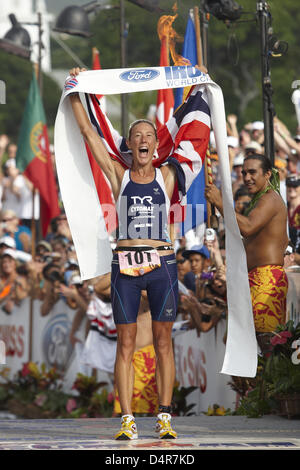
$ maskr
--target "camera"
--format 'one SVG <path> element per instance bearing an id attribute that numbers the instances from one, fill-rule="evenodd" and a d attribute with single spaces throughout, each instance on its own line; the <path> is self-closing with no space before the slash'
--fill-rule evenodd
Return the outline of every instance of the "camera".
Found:
<path id="1" fill-rule="evenodd" d="M 215 305 L 215 301 L 212 299 L 207 297 L 203 299 L 202 298 L 201 303 L 202 303 L 206 305 L 211 306 Z M 207 314 L 202 314 L 201 316 L 202 322 L 203 322 L 207 323 L 211 321 L 211 315 Z M 211 274 L 213 274 L 212 272 Z"/>
<path id="2" fill-rule="evenodd" d="M 205 237 L 207 241 L 211 241 L 215 240 L 215 230 L 211 228 L 207 228 L 205 231 Z"/>
<path id="3" fill-rule="evenodd" d="M 59 268 L 56 264 L 52 263 L 50 263 L 45 266 L 43 270 L 43 274 L 44 278 L 53 283 L 58 282 L 65 284 L 65 281 L 63 275 L 60 273 Z"/>
<path id="4" fill-rule="evenodd" d="M 214 272 L 210 271 L 211 272 L 202 272 L 201 275 L 200 279 L 204 279 L 210 281 L 212 281 L 214 277 Z"/>
<path id="5" fill-rule="evenodd" d="M 64 280 L 59 271 L 54 270 L 49 273 L 48 274 L 47 279 L 53 282 L 58 282 L 56 281 L 63 283 L 64 281 Z"/>

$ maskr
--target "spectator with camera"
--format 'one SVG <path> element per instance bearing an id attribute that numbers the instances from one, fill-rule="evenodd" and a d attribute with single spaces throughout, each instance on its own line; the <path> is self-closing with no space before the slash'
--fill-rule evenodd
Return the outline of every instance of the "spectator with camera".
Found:
<path id="1" fill-rule="evenodd" d="M 65 213 L 62 211 L 60 215 L 52 220 L 51 223 L 51 232 L 47 234 L 46 240 L 52 244 L 53 241 L 57 240 L 61 240 L 61 239 L 65 241 L 66 245 L 71 244 L 72 244 L 72 237 L 71 233 Z"/>
<path id="2" fill-rule="evenodd" d="M 289 235 L 291 240 L 295 247 L 296 252 L 300 252 L 300 178 L 297 176 L 291 176 L 286 179 L 287 193 L 288 219 L 289 231 Z"/>
<path id="3" fill-rule="evenodd" d="M 289 243 L 285 251 L 284 260 L 284 267 L 286 271 L 299 272 L 300 274 L 300 257 L 298 253 L 297 254 L 294 246 L 291 241 L 289 239 Z"/>
<path id="4" fill-rule="evenodd" d="M 41 315 L 44 316 L 48 315 L 54 306 L 56 302 L 60 299 L 61 295 L 61 284 L 65 283 L 63 272 L 63 268 L 58 260 L 52 259 L 52 261 L 44 266 L 42 273 L 44 281 L 43 286 L 43 301 L 41 305 Z"/>
<path id="5" fill-rule="evenodd" d="M 251 201 L 251 197 L 247 188 L 245 185 L 243 185 L 239 187 L 239 189 L 235 192 L 234 199 L 235 211 L 240 214 L 243 214 L 246 209 Z"/>
<path id="6" fill-rule="evenodd" d="M 89 282 L 85 281 L 81 281 L 81 279 L 78 272 L 74 272 L 69 281 L 69 285 L 61 284 L 60 289 L 61 294 L 67 299 L 68 303 L 72 308 L 77 309 L 72 323 L 70 335 L 70 341 L 73 346 L 80 340 L 76 337 L 76 333 L 80 326 L 83 320 L 86 319 L 86 315 L 94 290 L 92 286 Z M 87 321 L 85 330 L 86 336 L 89 328 L 89 323 Z"/>

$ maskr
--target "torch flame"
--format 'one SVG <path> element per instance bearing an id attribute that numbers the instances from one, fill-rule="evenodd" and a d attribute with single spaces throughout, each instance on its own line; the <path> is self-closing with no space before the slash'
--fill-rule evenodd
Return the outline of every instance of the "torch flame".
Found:
<path id="1" fill-rule="evenodd" d="M 161 42 L 165 38 L 166 38 L 169 48 L 170 53 L 175 66 L 191 65 L 190 61 L 177 53 L 176 50 L 176 42 L 182 42 L 183 38 L 178 34 L 172 26 L 173 23 L 178 16 L 177 13 L 174 15 L 165 15 L 161 16 L 159 20 L 158 19 L 157 30 L 158 36 Z M 176 2 L 173 7 L 173 10 L 176 11 L 177 7 Z"/>

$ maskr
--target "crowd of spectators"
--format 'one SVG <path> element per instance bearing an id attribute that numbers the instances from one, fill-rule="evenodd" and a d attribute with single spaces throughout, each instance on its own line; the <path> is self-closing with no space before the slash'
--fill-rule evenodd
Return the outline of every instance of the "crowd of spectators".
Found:
<path id="1" fill-rule="evenodd" d="M 70 338 L 73 346 L 77 340 L 76 332 L 82 322 L 86 321 L 86 335 L 93 321 L 92 316 L 86 314 L 92 301 L 97 298 L 108 304 L 110 295 L 109 282 L 104 276 L 88 281 L 81 281 L 78 263 L 68 223 L 64 211 L 52 222 L 47 235 L 43 240 L 39 235 L 33 247 L 31 226 L 32 222 L 32 186 L 25 176 L 20 173 L 16 165 L 16 145 L 5 135 L 0 135 L 0 155 L 1 163 L 0 186 L 0 315 L 12 315 L 15 305 L 20 305 L 25 297 L 31 297 L 40 301 L 40 312 L 42 316 L 49 315 L 55 304 L 61 299 L 74 309 L 74 317 Z M 226 317 L 227 310 L 226 295 L 226 256 L 224 234 L 224 224 L 218 213 L 219 228 L 205 236 L 205 230 L 199 231 L 195 230 L 175 242 L 176 255 L 180 288 L 180 299 L 178 311 L 178 319 L 187 321 L 188 327 L 196 329 L 198 334 L 206 332 L 215 327 L 219 320 Z M 288 215 L 288 229 L 290 241 L 285 260 L 287 269 L 291 266 L 300 268 L 300 135 L 293 135 L 279 119 L 275 118 L 274 125 L 275 153 L 275 164 L 280 176 L 281 194 L 287 205 Z M 236 212 L 243 213 L 251 199 L 244 184 L 241 171 L 244 157 L 252 153 L 264 153 L 264 126 L 262 121 L 251 122 L 240 129 L 235 115 L 228 115 L 227 120 L 228 144 L 234 203 Z M 214 141 L 213 133 L 211 133 L 210 150 L 214 183 L 220 188 L 218 157 Z M 111 335 L 113 328 L 111 321 L 104 318 L 102 325 L 103 334 Z M 39 202 L 37 194 L 35 221 L 38 221 Z"/>

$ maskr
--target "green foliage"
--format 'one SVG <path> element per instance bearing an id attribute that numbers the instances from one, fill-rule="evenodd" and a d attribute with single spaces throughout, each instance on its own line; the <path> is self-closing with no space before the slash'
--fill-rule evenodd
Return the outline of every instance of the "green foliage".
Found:
<path id="1" fill-rule="evenodd" d="M 9 379 L 9 369 L 6 368 L 1 371 L 0 376 L 2 380 L 0 384 L 0 408 L 8 409 L 19 417 L 30 418 L 71 418 L 112 416 L 114 398 L 112 393 L 108 394 L 106 388 L 98 389 L 107 385 L 105 382 L 97 382 L 96 378 L 78 374 L 72 388 L 78 392 L 76 396 L 65 393 L 62 389 L 62 377 L 58 371 L 54 368 L 47 369 L 44 363 L 40 366 L 32 361 L 24 364 L 22 370 L 18 371 L 13 379 Z"/>
<path id="2" fill-rule="evenodd" d="M 265 368 L 265 379 L 269 386 L 269 391 L 270 395 L 274 396 L 282 394 L 299 392 L 300 388 L 300 365 L 292 363 L 291 356 L 294 350 L 291 347 L 294 341 L 300 338 L 300 323 L 295 327 L 293 326 L 293 322 L 289 321 L 284 327 L 279 327 L 275 332 L 280 335 L 287 333 L 291 336 L 285 337 L 286 341 L 275 344 L 271 355 L 266 359 Z"/>
<path id="3" fill-rule="evenodd" d="M 293 341 L 300 339 L 300 323 L 295 326 L 292 321 L 288 321 L 286 324 L 278 327 L 271 338 L 270 343 L 272 347 L 271 351 L 264 356 L 259 358 L 259 365 L 255 382 L 241 400 L 238 408 L 236 414 L 246 415 L 249 417 L 257 417 L 275 411 L 279 411 L 280 401 L 281 397 L 286 396 L 292 396 L 300 391 L 300 364 L 294 364 L 292 360 L 292 355 L 294 351 L 292 347 Z"/>
<path id="4" fill-rule="evenodd" d="M 258 387 L 248 393 L 247 397 L 243 398 L 240 403 L 239 407 L 234 414 L 237 415 L 244 415 L 250 418 L 257 418 L 263 416 L 261 415 L 270 414 L 274 406 L 275 402 L 269 398 L 261 397 L 260 389 Z"/>
<path id="5" fill-rule="evenodd" d="M 0 50 L 0 59 L 2 66 L 1 68 L 0 79 L 5 82 L 6 88 L 6 104 L 0 105 L 0 134 L 6 134 L 12 139 L 17 141 L 20 127 L 32 77 L 32 64 L 28 61 L 12 55 Z M 42 97 L 48 126 L 53 127 L 61 92 L 57 84 L 48 76 L 43 73 L 43 86 Z"/>
<path id="6" fill-rule="evenodd" d="M 242 6 L 245 13 L 238 22 L 231 25 L 227 25 L 212 16 L 209 21 L 209 71 L 211 76 L 223 88 L 226 110 L 227 114 L 234 113 L 239 117 L 238 123 L 239 127 L 249 121 L 263 119 L 261 73 L 260 37 L 259 24 L 255 19 L 256 3 L 251 0 L 241 0 L 237 2 Z M 289 46 L 288 53 L 282 57 L 270 58 L 271 77 L 273 92 L 272 100 L 278 117 L 290 128 L 292 132 L 296 132 L 297 123 L 293 104 L 291 100 L 292 89 L 291 83 L 300 76 L 300 65 L 296 58 L 298 56 L 300 11 L 293 0 L 282 2 L 278 0 L 271 0 L 268 4 L 272 19 L 273 34 L 279 39 L 288 42 Z M 233 47 L 229 48 L 230 44 L 237 44 L 237 51 Z"/>
<path id="7" fill-rule="evenodd" d="M 189 416 L 190 416 L 196 413 L 191 411 L 194 408 L 195 404 L 187 404 L 187 396 L 195 390 L 198 390 L 198 387 L 183 387 L 175 386 L 173 392 L 172 409 L 174 414 L 180 416 L 180 415 Z"/>

